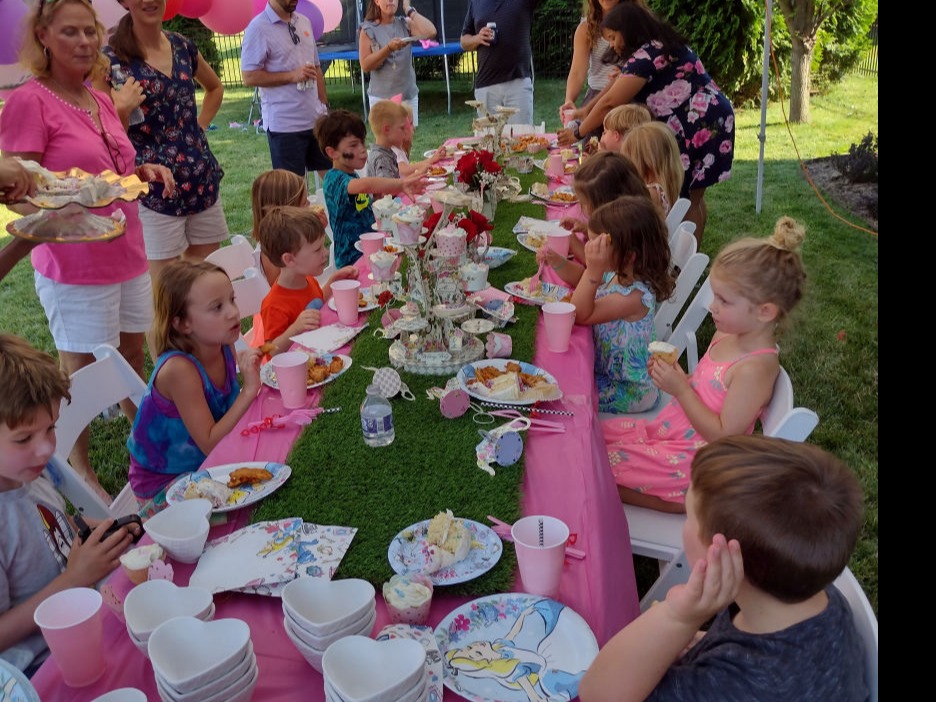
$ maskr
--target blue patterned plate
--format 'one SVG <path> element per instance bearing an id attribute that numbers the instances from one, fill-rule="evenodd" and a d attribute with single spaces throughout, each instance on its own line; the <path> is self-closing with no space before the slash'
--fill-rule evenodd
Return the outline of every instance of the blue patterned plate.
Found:
<path id="1" fill-rule="evenodd" d="M 24 673 L 5 660 L 0 659 L 0 702 L 40 702 L 40 697 Z"/>
<path id="2" fill-rule="evenodd" d="M 436 586 L 461 583 L 474 579 L 491 569 L 500 559 L 503 549 L 500 537 L 486 525 L 467 519 L 462 519 L 471 534 L 472 546 L 466 558 L 449 566 L 427 575 Z M 423 572 L 429 561 L 427 550 L 426 536 L 430 520 L 424 520 L 401 531 L 393 539 L 388 550 L 388 558 L 391 566 L 396 573 Z"/>

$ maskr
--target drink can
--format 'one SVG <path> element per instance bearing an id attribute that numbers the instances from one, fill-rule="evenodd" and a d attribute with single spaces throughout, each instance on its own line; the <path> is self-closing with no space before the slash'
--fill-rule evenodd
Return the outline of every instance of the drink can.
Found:
<path id="1" fill-rule="evenodd" d="M 490 22 L 486 24 L 487 28 L 491 29 L 494 35 L 490 42 L 492 46 L 497 43 L 497 37 L 498 39 L 497 30 L 497 26 L 495 22 Z"/>

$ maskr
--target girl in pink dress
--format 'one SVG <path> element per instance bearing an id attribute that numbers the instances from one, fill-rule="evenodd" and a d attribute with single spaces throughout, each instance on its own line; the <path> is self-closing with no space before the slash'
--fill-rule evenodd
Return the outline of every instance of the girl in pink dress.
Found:
<path id="1" fill-rule="evenodd" d="M 670 365 L 651 357 L 648 365 L 653 383 L 673 398 L 653 420 L 638 420 L 621 417 L 601 421 L 609 458 L 622 501 L 663 511 L 683 512 L 692 459 L 700 447 L 720 437 L 753 432 L 756 421 L 771 398 L 779 367 L 777 334 L 802 296 L 805 273 L 798 250 L 806 232 L 803 226 L 787 216 L 777 222 L 773 235 L 765 239 L 744 238 L 727 245 L 716 257 L 709 276 L 714 297 L 710 310 L 716 331 L 708 349 L 691 376 L 686 374 L 676 361 Z"/>

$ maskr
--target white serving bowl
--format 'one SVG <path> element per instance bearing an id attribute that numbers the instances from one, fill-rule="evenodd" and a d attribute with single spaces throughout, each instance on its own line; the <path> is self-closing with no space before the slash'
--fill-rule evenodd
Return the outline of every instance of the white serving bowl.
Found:
<path id="1" fill-rule="evenodd" d="M 322 637 L 346 627 L 375 605 L 375 587 L 364 579 L 323 580 L 315 578 L 298 578 L 287 583 L 282 592 L 282 605 L 285 612 L 307 632 L 317 637 Z"/>
<path id="2" fill-rule="evenodd" d="M 361 635 L 370 636 L 376 622 L 376 608 L 366 612 L 358 619 L 344 628 L 321 637 L 317 637 L 302 629 L 300 624 L 293 619 L 286 613 L 286 619 L 294 634 L 309 646 L 323 651 L 332 643 L 346 636 L 353 635 Z"/>
<path id="3" fill-rule="evenodd" d="M 183 563 L 195 563 L 203 551 L 207 538 L 210 525 L 208 520 L 213 508 L 209 500 L 199 498 L 172 504 L 143 523 L 143 528 L 155 542 L 161 545 L 171 557 Z"/>
<path id="4" fill-rule="evenodd" d="M 425 702 L 428 698 L 429 691 L 428 678 L 422 675 L 419 680 L 412 688 L 401 693 L 399 697 L 395 698 L 378 698 L 373 702 Z M 333 686 L 328 678 L 324 678 L 324 688 L 326 695 L 326 699 L 332 702 L 347 702 Z"/>
<path id="5" fill-rule="evenodd" d="M 213 597 L 209 590 L 199 587 L 180 587 L 167 580 L 149 580 L 131 589 L 124 600 L 124 613 L 128 630 L 138 641 L 147 641 L 151 633 L 161 624 L 174 617 L 183 616 L 190 616 L 205 620 L 212 613 Z"/>
<path id="6" fill-rule="evenodd" d="M 251 642 L 249 626 L 242 620 L 229 618 L 206 622 L 193 617 L 176 617 L 160 625 L 151 635 L 148 642 L 148 652 L 155 672 L 175 690 L 185 694 L 204 686 L 224 674 L 231 665 L 240 661 Z"/>
<path id="7" fill-rule="evenodd" d="M 198 688 L 191 692 L 181 693 L 156 672 L 155 677 L 157 685 L 165 693 L 177 702 L 205 702 L 213 698 L 227 699 L 241 688 L 255 673 L 257 666 L 257 660 L 251 644 L 241 660 L 234 664 L 219 677 Z"/>
<path id="8" fill-rule="evenodd" d="M 255 660 L 247 675 L 239 679 L 232 685 L 209 697 L 201 696 L 199 691 L 190 696 L 182 697 L 173 697 L 157 680 L 157 690 L 162 702 L 248 702 L 252 699 L 259 675 L 259 669 Z"/>
<path id="9" fill-rule="evenodd" d="M 426 649 L 417 641 L 410 639 L 392 639 L 378 642 L 368 637 L 355 635 L 345 637 L 331 644 L 326 650 L 322 660 L 323 675 L 340 698 L 348 702 L 389 702 L 397 700 L 425 677 Z M 368 671 L 363 676 L 360 671 Z"/>
<path id="10" fill-rule="evenodd" d="M 291 641 L 306 661 L 321 674 L 322 670 L 322 660 L 325 650 L 313 648 L 305 643 L 297 636 L 288 620 L 284 618 L 284 628 Z"/>
<path id="11" fill-rule="evenodd" d="M 127 687 L 113 690 L 95 698 L 91 702 L 147 702 L 146 694 L 137 688 Z"/>

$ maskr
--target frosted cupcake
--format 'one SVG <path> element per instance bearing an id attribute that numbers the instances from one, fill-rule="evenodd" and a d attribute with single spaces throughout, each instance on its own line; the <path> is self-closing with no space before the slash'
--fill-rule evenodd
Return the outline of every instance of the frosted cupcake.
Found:
<path id="1" fill-rule="evenodd" d="M 370 254 L 369 259 L 374 280 L 382 282 L 390 281 L 393 277 L 395 271 L 394 268 L 397 261 L 397 256 L 385 251 L 381 250 Z"/>
<path id="2" fill-rule="evenodd" d="M 460 258 L 466 251 L 467 244 L 466 241 L 467 234 L 464 229 L 450 225 L 436 232 L 435 244 L 440 255 L 449 258 Z"/>
<path id="3" fill-rule="evenodd" d="M 415 205 L 411 205 L 402 209 L 393 215 L 391 219 L 397 227 L 397 231 L 400 242 L 405 245 L 417 244 L 422 227 L 424 217 L 424 213 L 422 209 Z"/>
<path id="4" fill-rule="evenodd" d="M 460 277 L 464 284 L 465 290 L 471 292 L 482 290 L 488 286 L 487 280 L 489 267 L 488 264 L 482 263 L 469 262 L 459 267 Z"/>
<path id="5" fill-rule="evenodd" d="M 148 580 L 148 569 L 152 563 L 165 558 L 165 550 L 158 544 L 154 543 L 132 549 L 121 555 L 119 559 L 129 579 L 135 584 L 140 584 Z"/>
<path id="6" fill-rule="evenodd" d="M 392 229 L 392 224 L 391 219 L 393 214 L 399 211 L 402 205 L 399 201 L 394 199 L 391 195 L 386 195 L 373 202 L 372 209 L 380 227 L 383 230 Z"/>
<path id="7" fill-rule="evenodd" d="M 429 577 L 420 573 L 396 574 L 387 582 L 383 584 L 383 594 L 391 622 L 415 625 L 421 625 L 426 623 L 430 611 L 433 592 L 433 584 Z"/>

